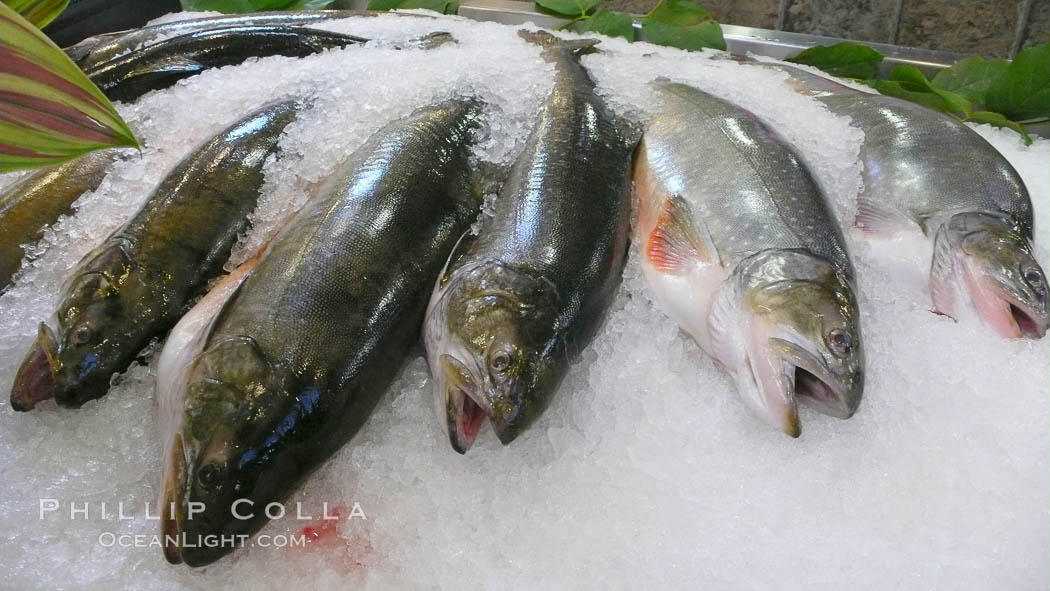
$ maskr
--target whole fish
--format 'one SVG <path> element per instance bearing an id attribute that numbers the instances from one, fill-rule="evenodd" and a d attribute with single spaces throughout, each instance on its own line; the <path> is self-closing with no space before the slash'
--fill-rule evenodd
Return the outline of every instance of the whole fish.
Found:
<path id="1" fill-rule="evenodd" d="M 301 57 L 321 52 L 328 49 L 366 42 L 363 38 L 321 30 L 290 26 L 239 25 L 193 32 L 161 41 L 85 70 L 86 74 L 109 99 L 130 102 L 148 92 L 170 87 L 179 80 L 199 74 L 206 69 L 239 64 L 250 58 L 274 56 Z"/>
<path id="2" fill-rule="evenodd" d="M 124 32 L 105 34 L 89 38 L 65 50 L 71 59 L 84 70 L 90 70 L 106 62 L 161 39 L 204 30 L 229 27 L 270 25 L 291 26 L 302 26 L 329 20 L 342 19 L 366 14 L 359 11 L 343 10 L 323 10 L 317 11 L 282 12 L 262 12 L 251 14 L 235 14 L 182 20 L 144 27 Z"/>
<path id="3" fill-rule="evenodd" d="M 482 198 L 472 183 L 469 159 L 482 104 L 472 99 L 453 99 L 421 110 L 378 131 L 353 154 L 274 238 L 249 276 L 224 305 L 188 317 L 189 332 L 204 330 L 198 337 L 185 337 L 180 324 L 162 355 L 158 386 L 162 408 L 182 410 L 169 414 L 169 451 L 162 498 L 164 507 L 175 506 L 174 518 L 165 511 L 160 530 L 174 542 L 164 545 L 169 562 L 200 566 L 213 562 L 231 550 L 198 545 L 199 536 L 252 534 L 267 522 L 262 507 L 285 499 L 301 482 L 358 431 L 400 369 L 419 332 L 431 289 L 455 242 L 477 217 Z M 242 520 L 231 515 L 231 503 L 246 498 L 255 509 L 252 519 Z M 172 347 L 192 347 L 192 351 L 168 350 Z"/>
<path id="4" fill-rule="evenodd" d="M 471 446 L 487 415 L 501 443 L 511 442 L 543 413 L 567 372 L 571 360 L 589 343 L 613 300 L 623 267 L 629 238 L 630 195 L 629 182 L 630 160 L 634 143 L 625 137 L 578 60 L 578 53 L 594 45 L 594 40 L 564 42 L 546 33 L 522 34 L 526 38 L 545 45 L 544 56 L 555 64 L 556 82 L 522 154 L 518 157 L 490 216 L 483 221 L 477 240 L 467 246 L 442 275 L 429 306 L 424 332 L 435 402 L 454 449 L 462 454 Z"/>
<path id="5" fill-rule="evenodd" d="M 173 326 L 210 280 L 219 275 L 240 233 L 248 227 L 248 215 L 254 210 L 264 181 L 262 167 L 267 157 L 276 152 L 281 131 L 295 118 L 299 108 L 295 101 L 285 100 L 258 109 L 213 138 L 179 163 L 154 191 L 138 213 L 77 265 L 64 286 L 52 325 L 41 323 L 38 335 L 15 378 L 11 396 L 12 408 L 29 411 L 38 401 L 54 397 L 60 405 L 75 407 L 106 394 L 112 374 L 124 371 L 142 349 Z"/>
<path id="6" fill-rule="evenodd" d="M 1007 338 L 1042 338 L 1048 327 L 1047 279 L 1032 252 L 1033 222 L 1032 203 L 1025 184 L 1010 163 L 976 132 L 952 117 L 911 102 L 887 96 L 862 92 L 809 72 L 789 66 L 767 65 L 789 72 L 795 89 L 824 103 L 833 113 L 846 115 L 866 134 L 860 153 L 863 168 L 864 189 L 859 198 L 855 224 L 864 232 L 875 237 L 911 240 L 932 245 L 929 287 L 936 312 L 958 319 L 968 310 L 974 310 L 982 321 L 996 333 Z"/>
<path id="7" fill-rule="evenodd" d="M 689 86 L 658 79 L 654 84 L 659 99 L 636 155 L 634 176 L 639 208 L 634 240 L 641 246 L 643 273 L 663 310 L 733 377 L 739 392 L 749 406 L 764 419 L 795 438 L 801 433 L 796 404 L 801 401 L 828 415 L 846 419 L 854 414 L 862 397 L 864 360 L 851 264 L 842 234 L 820 189 L 791 147 L 748 111 Z"/>
<path id="8" fill-rule="evenodd" d="M 116 156 L 113 150 L 92 152 L 69 161 L 42 169 L 9 186 L 0 196 L 0 294 L 8 287 L 12 277 L 18 270 L 25 254 L 24 246 L 34 244 L 42 238 L 45 227 L 55 222 L 61 215 L 70 211 L 73 203 L 84 193 L 95 189 L 100 185 Z"/>

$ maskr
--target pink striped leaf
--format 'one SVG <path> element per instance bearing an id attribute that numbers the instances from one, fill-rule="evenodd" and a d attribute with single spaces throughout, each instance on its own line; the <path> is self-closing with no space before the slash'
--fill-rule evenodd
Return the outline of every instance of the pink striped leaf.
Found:
<path id="1" fill-rule="evenodd" d="M 93 150 L 121 146 L 138 147 L 138 143 L 130 130 L 109 101 L 68 57 L 34 26 L 5 4 L 0 3 L 0 172 L 43 166 L 71 159 Z"/>

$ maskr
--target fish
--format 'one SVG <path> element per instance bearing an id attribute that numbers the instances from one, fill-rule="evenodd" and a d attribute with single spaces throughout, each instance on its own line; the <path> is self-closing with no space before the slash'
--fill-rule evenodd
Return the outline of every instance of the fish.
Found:
<path id="1" fill-rule="evenodd" d="M 854 225 L 868 238 L 902 242 L 929 261 L 928 287 L 934 311 L 962 322 L 973 315 L 998 336 L 1011 339 L 1044 337 L 1049 323 L 1046 274 L 1033 254 L 1034 219 L 1031 199 L 1025 183 L 1009 161 L 975 131 L 953 117 L 918 104 L 888 96 L 863 92 L 796 67 L 758 63 L 787 72 L 791 76 L 790 87 L 825 104 L 832 113 L 849 116 L 853 124 L 866 134 L 860 151 L 864 189 L 859 197 Z"/>
<path id="2" fill-rule="evenodd" d="M 86 75 L 111 100 L 130 102 L 149 92 L 170 87 L 178 81 L 201 73 L 206 69 L 239 64 L 250 58 L 274 56 L 303 57 L 329 49 L 367 42 L 363 38 L 327 31 L 301 27 L 270 25 L 238 25 L 192 32 L 158 42 L 85 70 Z"/>
<path id="3" fill-rule="evenodd" d="M 462 454 L 470 448 L 486 418 L 505 446 L 535 422 L 549 405 L 573 361 L 594 336 L 612 302 L 621 278 L 629 240 L 631 155 L 638 135 L 608 109 L 577 57 L 597 43 L 593 40 L 564 41 L 545 33 L 521 33 L 524 38 L 544 46 L 543 54 L 555 67 L 555 83 L 522 152 L 513 165 L 489 216 L 483 219 L 476 239 L 465 239 L 435 287 L 424 325 L 424 339 L 436 408 L 454 450 Z"/>
<path id="4" fill-rule="evenodd" d="M 160 530 L 165 536 L 164 554 L 169 562 L 201 567 L 219 559 L 232 549 L 203 547 L 194 541 L 206 535 L 250 535 L 266 524 L 265 505 L 283 501 L 316 469 L 359 431 L 417 343 L 431 290 L 455 243 L 477 217 L 482 201 L 471 167 L 471 149 L 481 132 L 483 105 L 477 98 L 452 98 L 419 110 L 380 129 L 336 169 L 270 242 L 249 274 L 226 302 L 196 321 L 188 315 L 191 333 L 205 327 L 199 336 L 182 337 L 183 326 L 177 326 L 168 342 L 185 343 L 191 351 L 162 351 L 157 386 L 162 408 L 181 410 L 168 416 L 167 462 L 161 497 L 164 506 L 176 508 L 161 518 Z M 241 499 L 240 513 L 256 508 L 251 519 L 236 519 L 231 513 L 231 504 Z M 167 359 L 177 360 L 174 368 L 164 367 Z"/>
<path id="5" fill-rule="evenodd" d="M 263 12 L 248 14 L 236 14 L 174 21 L 121 32 L 104 34 L 91 37 L 65 50 L 68 56 L 83 70 L 90 70 L 106 62 L 140 48 L 166 38 L 204 30 L 242 26 L 302 26 L 326 21 L 367 15 L 361 11 L 343 10 L 317 10 L 319 11 Z"/>
<path id="6" fill-rule="evenodd" d="M 18 270 L 25 255 L 25 247 L 36 243 L 42 238 L 46 227 L 56 222 L 60 216 L 70 212 L 73 204 L 82 194 L 97 189 L 117 156 L 113 149 L 92 152 L 69 161 L 44 168 L 31 174 L 8 187 L 0 195 L 0 295 L 10 286 L 11 279 Z"/>
<path id="7" fill-rule="evenodd" d="M 768 423 L 794 438 L 800 436 L 799 402 L 832 417 L 847 419 L 857 411 L 863 394 L 864 356 L 853 268 L 842 232 L 822 191 L 792 146 L 746 109 L 687 85 L 659 78 L 652 83 L 657 98 L 635 157 L 634 180 L 639 212 L 633 238 L 639 246 L 641 267 L 651 292 L 663 311 L 733 378 L 736 389 L 748 407 Z"/>
<path id="8" fill-rule="evenodd" d="M 26 412 L 43 400 L 54 398 L 60 406 L 78 407 L 107 393 L 112 375 L 123 371 L 152 340 L 163 336 L 203 292 L 208 282 L 219 276 L 239 235 L 248 228 L 248 215 L 255 209 L 264 180 L 262 168 L 267 158 L 278 151 L 278 140 L 286 126 L 296 118 L 301 104 L 292 98 L 263 106 L 227 128 L 182 160 L 155 189 L 139 211 L 75 266 L 64 286 L 52 321 L 40 324 L 37 336 L 17 373 L 10 397 L 13 409 Z"/>

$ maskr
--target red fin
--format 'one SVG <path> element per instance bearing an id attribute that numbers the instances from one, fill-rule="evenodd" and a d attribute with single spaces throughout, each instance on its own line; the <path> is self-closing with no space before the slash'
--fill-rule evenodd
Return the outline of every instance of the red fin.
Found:
<path id="1" fill-rule="evenodd" d="M 667 201 L 654 229 L 650 235 L 646 247 L 646 257 L 654 267 L 664 273 L 676 275 L 683 274 L 698 263 L 712 260 L 711 249 L 706 243 L 694 219 L 687 203 L 679 196 L 673 196 Z"/>

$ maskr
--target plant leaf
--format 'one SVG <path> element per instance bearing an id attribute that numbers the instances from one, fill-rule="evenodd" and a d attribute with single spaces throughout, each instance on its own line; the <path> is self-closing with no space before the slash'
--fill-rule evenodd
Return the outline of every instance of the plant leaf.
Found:
<path id="1" fill-rule="evenodd" d="M 669 46 L 689 50 L 698 50 L 704 48 L 711 48 L 725 50 L 726 46 L 720 25 L 714 21 L 707 21 L 699 24 L 684 26 L 675 25 L 660 21 L 654 21 L 647 18 L 642 22 L 642 29 L 646 40 L 655 44 Z"/>
<path id="2" fill-rule="evenodd" d="M 1001 113 L 1010 119 L 1017 121 L 1046 117 L 1050 117 L 1050 41 L 1021 51 L 1000 77 L 992 83 L 987 92 L 985 106 L 989 110 Z"/>
<path id="3" fill-rule="evenodd" d="M 0 172 L 46 165 L 70 159 L 96 149 L 118 146 L 139 146 L 133 134 L 105 97 L 67 56 L 34 26 L 21 17 L 5 4 L 0 4 Z"/>
<path id="4" fill-rule="evenodd" d="M 1026 132 L 1021 125 L 1008 119 L 999 113 L 988 111 L 977 111 L 971 113 L 967 119 L 969 121 L 989 124 L 998 127 L 1011 129 L 1019 133 L 1024 139 L 1026 145 L 1032 145 L 1032 139 Z"/>
<path id="5" fill-rule="evenodd" d="M 397 9 L 425 9 L 430 10 L 444 14 L 456 14 L 459 6 L 458 0 L 370 0 L 368 6 L 368 10 L 382 11 Z"/>
<path id="6" fill-rule="evenodd" d="M 39 28 L 42 28 L 55 19 L 68 5 L 71 0 L 4 0 L 2 1 L 28 21 Z"/>
<path id="7" fill-rule="evenodd" d="M 784 61 L 812 66 L 833 75 L 847 78 L 864 79 L 874 78 L 878 72 L 878 68 L 884 57 L 881 53 L 866 45 L 847 41 L 827 46 L 817 46 L 806 49 Z"/>
<path id="8" fill-rule="evenodd" d="M 711 14 L 695 3 L 688 0 L 662 0 L 646 15 L 645 20 L 683 26 L 695 25 L 712 20 Z"/>
<path id="9" fill-rule="evenodd" d="M 591 17 L 578 23 L 574 29 L 578 32 L 594 32 L 614 37 L 624 37 L 630 41 L 634 41 L 634 33 L 633 20 L 629 14 L 611 11 L 601 6 Z"/>
<path id="10" fill-rule="evenodd" d="M 989 88 L 1006 70 L 1009 65 L 1008 61 L 1000 59 L 987 60 L 976 56 L 957 61 L 954 65 L 937 73 L 931 82 L 934 87 L 953 92 L 974 103 L 984 105 L 986 94 Z"/>
<path id="11" fill-rule="evenodd" d="M 911 92 L 930 93 L 938 97 L 943 105 L 939 110 L 953 114 L 960 118 L 964 117 L 970 112 L 972 105 L 967 99 L 950 91 L 935 88 L 915 66 L 906 66 L 895 67 L 891 73 L 891 80 L 899 82 L 904 89 Z"/>
<path id="12" fill-rule="evenodd" d="M 557 15 L 573 18 L 585 15 L 598 4 L 599 0 L 535 0 L 535 4 L 543 9 L 547 12 Z"/>

